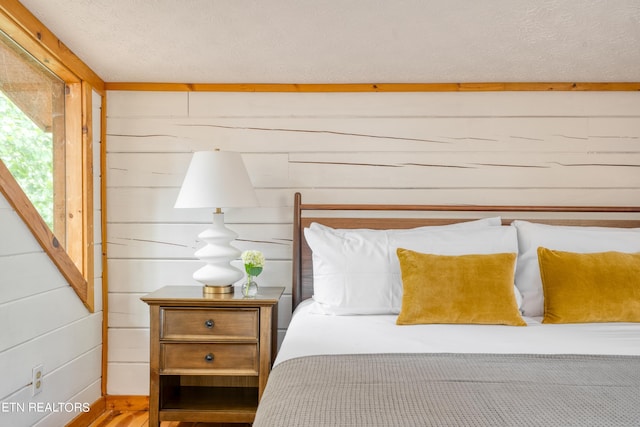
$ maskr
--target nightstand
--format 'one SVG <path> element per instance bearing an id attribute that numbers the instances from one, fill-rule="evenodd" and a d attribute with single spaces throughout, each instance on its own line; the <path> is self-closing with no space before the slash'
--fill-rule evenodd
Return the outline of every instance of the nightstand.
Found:
<path id="1" fill-rule="evenodd" d="M 230 423 L 253 423 L 257 406 L 265 387 L 276 352 L 277 304 L 285 288 L 279 287 L 261 287 L 256 297 L 244 297 L 237 287 L 234 294 L 205 295 L 201 286 L 167 286 L 141 298 L 150 306 L 150 375 L 149 426 L 158 426 L 161 421 L 191 421 Z"/>

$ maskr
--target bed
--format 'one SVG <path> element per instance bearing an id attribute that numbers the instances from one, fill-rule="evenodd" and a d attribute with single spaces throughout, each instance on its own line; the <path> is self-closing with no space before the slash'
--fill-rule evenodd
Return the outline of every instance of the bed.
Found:
<path id="1" fill-rule="evenodd" d="M 293 300 L 294 313 L 258 408 L 254 427 L 321 426 L 640 426 L 640 207 L 397 206 L 391 205 L 332 205 L 304 204 L 296 193 L 294 213 Z"/>

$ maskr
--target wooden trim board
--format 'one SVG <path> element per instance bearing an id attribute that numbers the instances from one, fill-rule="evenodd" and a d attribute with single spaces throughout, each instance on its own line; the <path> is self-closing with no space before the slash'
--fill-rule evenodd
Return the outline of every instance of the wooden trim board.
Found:
<path id="1" fill-rule="evenodd" d="M 90 405 L 89 411 L 81 413 L 69 422 L 65 427 L 85 427 L 89 425 L 94 421 L 100 417 L 106 410 L 106 400 L 104 396 L 103 396 Z"/>
<path id="2" fill-rule="evenodd" d="M 15 179 L 1 160 L 0 163 L 0 190 L 4 195 L 13 208 L 31 231 L 33 235 L 40 245 L 60 271 L 63 276 L 81 299 L 89 311 L 93 312 L 93 300 L 89 303 L 87 299 L 88 291 L 88 283 L 65 250 L 60 244 L 47 225 L 38 213 L 31 202 L 21 189 Z"/>
<path id="3" fill-rule="evenodd" d="M 640 91 L 640 82 L 512 82 L 444 83 L 374 83 L 352 84 L 261 84 L 241 83 L 233 84 L 199 83 L 193 84 L 189 83 L 123 82 L 105 82 L 105 90 L 141 91 L 212 92 L 477 92 L 500 91 Z"/>
<path id="4" fill-rule="evenodd" d="M 106 395 L 106 410 L 130 411 L 147 410 L 149 409 L 149 396 L 143 395 Z"/>

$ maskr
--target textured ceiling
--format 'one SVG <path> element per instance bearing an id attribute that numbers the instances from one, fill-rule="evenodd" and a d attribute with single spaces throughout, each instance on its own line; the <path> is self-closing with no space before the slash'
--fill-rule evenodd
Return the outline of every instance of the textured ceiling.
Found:
<path id="1" fill-rule="evenodd" d="M 260 0 L 20 0 L 24 5 L 106 82 L 255 83 L 349 83 L 575 81 L 640 81 L 640 0 L 628 0 Z"/>

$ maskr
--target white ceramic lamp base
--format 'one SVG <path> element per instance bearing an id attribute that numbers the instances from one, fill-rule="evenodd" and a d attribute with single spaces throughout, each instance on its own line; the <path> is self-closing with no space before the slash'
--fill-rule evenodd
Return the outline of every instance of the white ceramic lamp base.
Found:
<path id="1" fill-rule="evenodd" d="M 243 277 L 243 272 L 229 264 L 234 260 L 242 253 L 230 244 L 237 238 L 237 234 L 225 226 L 224 221 L 224 213 L 220 212 L 213 213 L 213 227 L 204 231 L 197 236 L 207 245 L 195 252 L 195 256 L 208 264 L 198 270 L 193 274 L 193 278 L 205 285 L 204 290 L 205 293 L 213 293 L 224 294 L 233 292 L 233 283 L 239 280 Z"/>

